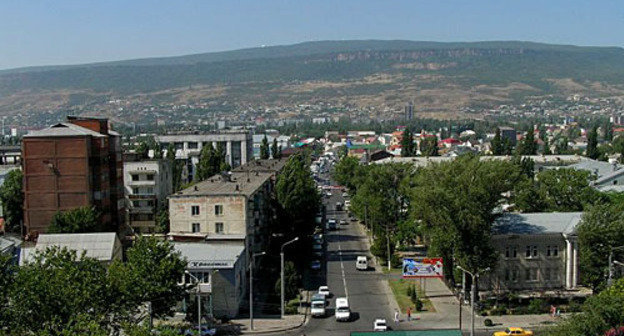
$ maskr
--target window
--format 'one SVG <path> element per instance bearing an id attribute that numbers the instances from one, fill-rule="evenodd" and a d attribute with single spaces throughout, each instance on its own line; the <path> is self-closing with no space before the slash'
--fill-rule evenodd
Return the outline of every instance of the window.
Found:
<path id="1" fill-rule="evenodd" d="M 549 257 L 551 256 L 551 247 L 549 244 L 546 248 L 546 256 Z"/>
<path id="2" fill-rule="evenodd" d="M 139 193 L 139 188 L 132 188 L 132 190 L 133 194 L 138 195 Z"/>
<path id="3" fill-rule="evenodd" d="M 530 258 L 531 256 L 531 246 L 526 246 L 526 250 L 525 255 L 526 258 Z"/>
<path id="4" fill-rule="evenodd" d="M 224 224 L 222 222 L 219 222 L 215 223 L 215 233 L 219 234 L 223 234 L 224 232 Z"/>
<path id="5" fill-rule="evenodd" d="M 511 273 L 509 269 L 505 269 L 505 272 L 504 277 L 505 281 L 509 281 L 511 277 L 510 278 L 510 273 Z"/>
<path id="6" fill-rule="evenodd" d="M 132 177 L 132 181 L 139 181 L 139 176 L 135 174 L 131 175 Z"/>
<path id="7" fill-rule="evenodd" d="M 154 181 L 154 174 L 147 174 L 146 177 L 147 180 L 150 181 Z"/>
<path id="8" fill-rule="evenodd" d="M 195 216 L 200 214 L 200 207 L 196 205 L 192 206 L 191 207 L 191 215 Z"/>
<path id="9" fill-rule="evenodd" d="M 505 250 L 505 257 L 508 258 L 510 257 L 510 248 L 508 245 Z"/>
<path id="10" fill-rule="evenodd" d="M 153 188 L 154 187 L 148 187 L 147 190 L 147 194 L 152 194 L 154 193 Z"/>
<path id="11" fill-rule="evenodd" d="M 546 281 L 550 281 L 551 279 L 551 270 L 550 268 L 546 268 L 543 273 L 543 277 L 544 279 L 542 280 Z"/>
<path id="12" fill-rule="evenodd" d="M 529 282 L 537 281 L 537 275 L 538 271 L 537 268 L 527 268 L 525 271 L 525 279 L 528 283 Z"/>
<path id="13" fill-rule="evenodd" d="M 195 233 L 200 232 L 200 223 L 192 223 L 192 232 Z"/>
<path id="14" fill-rule="evenodd" d="M 513 258 L 517 258 L 517 246 L 513 246 L 512 254 Z"/>
<path id="15" fill-rule="evenodd" d="M 553 256 L 558 256 L 558 246 L 553 246 L 552 255 Z"/>
<path id="16" fill-rule="evenodd" d="M 140 201 L 134 201 L 132 203 L 134 208 L 135 207 L 140 207 L 141 205 L 140 206 Z"/>
<path id="17" fill-rule="evenodd" d="M 223 205 L 215 205 L 215 215 L 218 216 L 223 215 Z"/>
<path id="18" fill-rule="evenodd" d="M 518 276 L 518 270 L 516 269 L 512 269 L 511 272 L 511 281 L 513 282 L 517 282 Z"/>
<path id="19" fill-rule="evenodd" d="M 538 251 L 537 246 L 533 246 L 533 257 L 537 257 L 538 255 Z"/>

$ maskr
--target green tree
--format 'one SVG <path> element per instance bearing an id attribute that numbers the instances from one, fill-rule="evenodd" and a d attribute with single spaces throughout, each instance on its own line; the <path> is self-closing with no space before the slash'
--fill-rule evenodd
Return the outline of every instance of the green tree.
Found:
<path id="1" fill-rule="evenodd" d="M 611 122 L 607 121 L 602 125 L 604 136 L 604 140 L 607 142 L 611 142 L 613 139 L 613 124 L 612 126 Z"/>
<path id="2" fill-rule="evenodd" d="M 314 223 L 314 216 L 318 209 L 320 202 L 320 196 L 317 191 L 315 183 L 309 171 L 308 158 L 304 155 L 299 153 L 289 158 L 282 171 L 277 177 L 276 188 L 276 192 L 277 200 L 284 211 L 289 216 L 290 222 L 290 227 L 293 233 L 302 234 L 307 234 L 312 231 Z"/>
<path id="3" fill-rule="evenodd" d="M 332 172 L 332 176 L 339 184 L 344 186 L 348 188 L 350 192 L 355 193 L 359 181 L 362 177 L 362 172 L 363 168 L 360 166 L 358 158 L 352 157 L 344 157 L 336 164 Z"/>
<path id="4" fill-rule="evenodd" d="M 262 140 L 260 147 L 260 159 L 269 159 L 270 155 L 269 146 L 268 140 L 266 134 Z"/>
<path id="5" fill-rule="evenodd" d="M 533 127 L 531 127 L 528 131 L 517 150 L 518 154 L 523 155 L 535 155 L 537 151 L 537 144 L 535 140 Z"/>
<path id="6" fill-rule="evenodd" d="M 570 153 L 570 150 L 568 146 L 568 139 L 567 137 L 563 137 L 558 139 L 557 139 L 555 143 L 555 154 L 558 155 L 565 155 Z"/>
<path id="7" fill-rule="evenodd" d="M 598 135 L 597 128 L 595 127 L 594 126 L 588 134 L 587 139 L 587 145 L 586 156 L 594 160 L 598 158 L 600 154 L 597 147 L 598 143 Z"/>
<path id="8" fill-rule="evenodd" d="M 499 128 L 497 128 L 493 139 L 491 142 L 491 147 L 492 155 L 499 156 L 499 155 L 503 155 L 503 149 L 502 144 L 501 133 Z"/>
<path id="9" fill-rule="evenodd" d="M 77 233 L 98 232 L 104 230 L 100 222 L 100 213 L 93 207 L 80 207 L 75 209 L 57 212 L 53 217 L 50 225 L 48 228 L 48 233 Z"/>
<path id="10" fill-rule="evenodd" d="M 135 151 L 139 159 L 144 159 L 148 158 L 149 147 L 148 146 L 147 142 L 143 141 L 141 141 L 136 148 Z"/>
<path id="11" fill-rule="evenodd" d="M 406 128 L 403 132 L 402 138 L 401 141 L 401 156 L 404 157 L 408 157 L 413 156 L 416 154 L 415 145 L 413 139 L 413 135 L 409 128 Z"/>
<path id="12" fill-rule="evenodd" d="M 284 286 L 285 301 L 291 300 L 297 297 L 299 293 L 298 289 L 301 279 L 300 275 L 297 272 L 295 265 L 292 261 L 286 261 L 284 264 L 284 268 L 285 288 Z M 281 294 L 281 279 L 278 278 L 274 288 L 276 293 L 279 295 Z"/>
<path id="13" fill-rule="evenodd" d="M 554 169 L 544 170 L 537 175 L 537 187 L 540 193 L 548 205 L 547 211 L 558 211 L 562 212 L 571 211 L 583 211 L 584 207 L 588 205 L 595 204 L 604 200 L 602 194 L 590 185 L 591 172 L 569 168 Z"/>
<path id="14" fill-rule="evenodd" d="M 224 142 L 218 142 L 217 144 L 216 153 L 216 157 L 218 158 L 219 164 L 218 162 L 219 170 L 220 171 L 227 171 L 231 170 L 231 166 L 227 163 L 226 158 L 226 146 Z"/>
<path id="15" fill-rule="evenodd" d="M 166 159 L 169 163 L 171 167 L 172 177 L 172 185 L 174 192 L 180 190 L 181 182 L 182 164 L 184 163 L 176 161 L 175 156 L 175 149 L 174 145 L 170 143 L 167 148 Z"/>
<path id="16" fill-rule="evenodd" d="M 156 216 L 156 232 L 161 233 L 168 233 L 170 228 L 169 214 L 168 207 L 166 206 L 162 206 L 158 211 L 157 215 Z"/>
<path id="17" fill-rule="evenodd" d="M 202 147 L 198 164 L 197 163 L 195 178 L 196 181 L 201 181 L 205 180 L 214 175 L 220 172 L 221 164 L 221 159 L 218 152 L 214 147 L 212 143 L 208 143 Z"/>
<path id="18" fill-rule="evenodd" d="M 546 136 L 543 141 L 544 141 L 543 153 L 541 154 L 546 155 L 551 155 L 552 153 L 550 146 L 549 140 Z"/>
<path id="19" fill-rule="evenodd" d="M 281 150 L 278 145 L 277 140 L 277 138 L 274 138 L 273 141 L 271 148 L 271 153 L 273 158 L 275 159 L 279 159 L 281 156 Z"/>
<path id="20" fill-rule="evenodd" d="M 580 267 L 581 281 L 596 291 L 602 290 L 606 286 L 605 275 L 608 270 L 608 256 L 611 248 L 620 246 L 624 240 L 624 203 L 617 203 L 615 204 L 602 204 L 590 207 L 583 215 L 582 221 L 577 227 L 577 232 L 579 241 L 580 257 Z M 624 255 L 616 251 L 616 257 Z"/>
<path id="21" fill-rule="evenodd" d="M 624 137 L 623 135 L 619 135 L 613 139 L 612 144 L 613 149 L 615 153 L 619 154 L 619 159 L 620 163 L 624 163 Z"/>
<path id="22" fill-rule="evenodd" d="M 10 170 L 6 176 L 4 182 L 0 187 L 0 199 L 3 207 L 6 226 L 6 231 L 17 233 L 21 231 L 21 222 L 23 218 L 23 207 L 24 197 L 22 183 L 23 185 L 23 174 L 20 169 Z"/>
<path id="23" fill-rule="evenodd" d="M 434 156 L 438 156 L 438 144 L 437 137 L 433 136 L 429 137 L 426 137 L 422 139 L 420 143 L 420 147 L 421 155 L 424 156 L 429 157 Z"/>

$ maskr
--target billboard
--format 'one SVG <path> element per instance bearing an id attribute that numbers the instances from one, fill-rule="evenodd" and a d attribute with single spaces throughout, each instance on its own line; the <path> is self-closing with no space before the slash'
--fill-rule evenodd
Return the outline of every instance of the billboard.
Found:
<path id="1" fill-rule="evenodd" d="M 403 277 L 406 278 L 437 277 L 443 277 L 443 258 L 424 258 L 419 260 L 411 259 L 403 259 Z"/>

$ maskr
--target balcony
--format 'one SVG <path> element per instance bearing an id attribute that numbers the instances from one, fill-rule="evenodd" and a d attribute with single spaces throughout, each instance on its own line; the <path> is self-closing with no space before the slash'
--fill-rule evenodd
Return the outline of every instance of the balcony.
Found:
<path id="1" fill-rule="evenodd" d="M 128 209 L 130 214 L 153 214 L 154 212 L 154 206 L 146 206 L 148 205 L 140 206 L 133 206 L 131 205 Z"/>
<path id="2" fill-rule="evenodd" d="M 141 193 L 137 194 L 130 194 L 126 196 L 131 200 L 148 199 L 155 199 L 157 198 L 155 194 L 153 193 Z"/>
<path id="3" fill-rule="evenodd" d="M 131 180 L 127 182 L 129 186 L 155 186 L 156 182 L 153 180 L 141 180 L 137 181 Z"/>

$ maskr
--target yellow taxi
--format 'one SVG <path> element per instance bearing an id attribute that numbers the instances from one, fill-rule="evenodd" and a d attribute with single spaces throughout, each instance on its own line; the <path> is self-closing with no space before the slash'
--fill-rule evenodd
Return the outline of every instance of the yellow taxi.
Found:
<path id="1" fill-rule="evenodd" d="M 507 328 L 503 331 L 498 331 L 493 333 L 493 336 L 530 336 L 534 335 L 532 331 L 523 329 L 524 328 L 513 327 L 509 327 L 511 328 Z"/>

